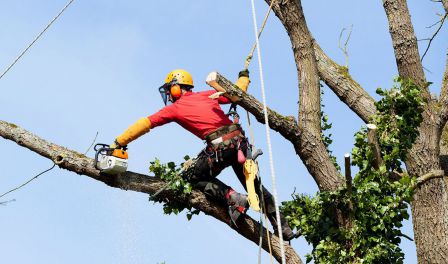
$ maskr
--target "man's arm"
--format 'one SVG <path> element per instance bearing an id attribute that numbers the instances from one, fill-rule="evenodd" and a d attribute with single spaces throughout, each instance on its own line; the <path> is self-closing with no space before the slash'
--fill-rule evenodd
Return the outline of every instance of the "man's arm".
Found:
<path id="1" fill-rule="evenodd" d="M 123 133 L 116 138 L 115 143 L 119 146 L 125 146 L 134 140 L 150 131 L 151 127 L 151 122 L 148 116 L 143 118 L 141 118 L 136 122 L 127 128 L 124 133 Z"/>
<path id="2" fill-rule="evenodd" d="M 163 108 L 156 113 L 147 117 L 141 118 L 136 122 L 130 126 L 120 135 L 116 138 L 115 142 L 116 146 L 121 147 L 125 146 L 141 136 L 149 132 L 153 128 L 163 125 L 170 122 L 174 120 L 175 116 L 172 109 L 173 105 L 170 105 Z"/>

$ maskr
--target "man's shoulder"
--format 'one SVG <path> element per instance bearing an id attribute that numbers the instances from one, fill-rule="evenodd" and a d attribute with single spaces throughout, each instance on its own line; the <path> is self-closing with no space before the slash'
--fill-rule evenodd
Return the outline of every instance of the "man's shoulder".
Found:
<path id="1" fill-rule="evenodd" d="M 204 96 L 208 96 L 214 93 L 215 92 L 217 91 L 214 90 L 207 90 L 203 91 L 196 92 L 192 93 L 195 94 Z"/>

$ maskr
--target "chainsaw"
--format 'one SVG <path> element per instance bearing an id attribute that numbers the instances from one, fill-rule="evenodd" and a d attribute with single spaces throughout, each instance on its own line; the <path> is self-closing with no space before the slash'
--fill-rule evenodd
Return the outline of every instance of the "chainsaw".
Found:
<path id="1" fill-rule="evenodd" d="M 117 174 L 125 172 L 127 170 L 128 162 L 128 155 L 126 147 L 122 149 L 118 148 L 112 148 L 108 145 L 99 143 L 94 146 L 95 153 L 95 168 L 106 174 Z"/>

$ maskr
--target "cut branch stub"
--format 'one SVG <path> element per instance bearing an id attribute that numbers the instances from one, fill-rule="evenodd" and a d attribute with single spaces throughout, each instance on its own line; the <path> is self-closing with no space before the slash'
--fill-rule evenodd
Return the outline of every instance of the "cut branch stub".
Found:
<path id="1" fill-rule="evenodd" d="M 376 125 L 372 124 L 367 124 L 368 132 L 368 141 L 373 153 L 374 158 L 373 162 L 373 166 L 377 171 L 383 163 L 382 157 L 381 156 L 381 152 L 378 140 L 376 130 L 377 132 L 377 128 Z"/>
<path id="2" fill-rule="evenodd" d="M 354 212 L 353 201 L 352 192 L 353 188 L 351 172 L 351 167 L 350 154 L 346 153 L 344 156 L 345 166 L 345 176 L 346 180 L 347 194 L 349 198 L 349 219 L 348 224 L 350 228 L 354 216 Z"/>
<path id="3" fill-rule="evenodd" d="M 351 166 L 350 162 L 350 154 L 346 153 L 344 156 L 345 166 L 345 171 L 346 185 L 348 189 L 349 192 L 351 192 L 352 186 Z"/>

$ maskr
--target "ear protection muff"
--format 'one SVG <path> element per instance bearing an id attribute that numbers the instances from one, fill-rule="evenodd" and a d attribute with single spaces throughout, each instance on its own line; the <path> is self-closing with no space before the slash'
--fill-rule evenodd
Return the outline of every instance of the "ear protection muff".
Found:
<path id="1" fill-rule="evenodd" d="M 181 88 L 179 84 L 175 84 L 171 86 L 170 90 L 170 94 L 175 98 L 179 98 L 182 94 Z"/>

